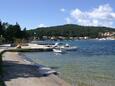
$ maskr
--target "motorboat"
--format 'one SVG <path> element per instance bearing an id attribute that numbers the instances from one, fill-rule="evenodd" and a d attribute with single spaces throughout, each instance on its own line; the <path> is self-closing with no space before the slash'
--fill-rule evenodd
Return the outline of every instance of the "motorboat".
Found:
<path id="1" fill-rule="evenodd" d="M 61 46 L 61 48 L 67 51 L 72 51 L 77 50 L 77 47 L 75 46 L 70 46 L 69 44 L 65 44 L 65 46 Z"/>
<path id="2" fill-rule="evenodd" d="M 67 51 L 72 51 L 77 50 L 77 47 L 73 46 L 74 47 L 64 47 L 63 49 Z"/>
<path id="3" fill-rule="evenodd" d="M 53 51 L 57 53 L 64 53 L 65 51 L 63 49 L 59 48 L 54 48 Z"/>
<path id="4" fill-rule="evenodd" d="M 56 43 L 54 47 L 54 49 L 57 48 L 67 51 L 72 51 L 77 50 L 78 47 L 74 46 L 70 46 L 70 45 L 66 43 L 67 44 L 60 43 Z"/>

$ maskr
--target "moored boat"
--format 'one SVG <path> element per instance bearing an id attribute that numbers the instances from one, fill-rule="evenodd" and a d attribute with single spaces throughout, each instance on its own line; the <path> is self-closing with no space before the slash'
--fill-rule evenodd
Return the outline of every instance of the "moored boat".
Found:
<path id="1" fill-rule="evenodd" d="M 57 53 L 64 53 L 66 51 L 60 48 L 56 48 L 52 50 Z"/>
<path id="2" fill-rule="evenodd" d="M 57 43 L 56 43 L 54 47 L 55 48 L 59 48 L 66 51 L 72 51 L 77 50 L 78 47 L 74 46 L 70 46 L 69 44 Z"/>

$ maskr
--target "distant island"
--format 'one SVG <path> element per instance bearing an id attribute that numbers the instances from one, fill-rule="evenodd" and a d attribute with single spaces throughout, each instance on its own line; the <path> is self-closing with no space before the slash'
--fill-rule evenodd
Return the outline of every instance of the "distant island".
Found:
<path id="1" fill-rule="evenodd" d="M 17 23 L 14 25 L 4 22 L 0 21 L 0 44 L 7 43 L 14 43 L 14 42 L 16 43 L 29 41 L 34 39 L 35 40 L 45 40 L 49 39 L 54 40 L 63 40 L 68 39 L 66 40 L 73 39 L 90 39 L 94 38 L 92 39 L 105 38 L 109 38 L 107 37 L 115 39 L 115 28 L 105 27 L 88 26 L 82 26 L 74 24 L 70 24 L 62 25 L 47 27 L 43 27 L 32 29 L 27 30 L 26 28 L 21 28 L 19 24 Z"/>

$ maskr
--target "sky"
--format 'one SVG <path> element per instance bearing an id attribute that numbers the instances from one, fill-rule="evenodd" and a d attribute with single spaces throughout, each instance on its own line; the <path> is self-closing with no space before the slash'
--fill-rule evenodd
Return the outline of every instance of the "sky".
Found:
<path id="1" fill-rule="evenodd" d="M 115 4 L 115 0 L 0 0 L 0 20 L 4 22 L 7 22 L 11 24 L 15 24 L 17 21 L 23 29 L 25 27 L 28 29 L 33 29 L 39 27 L 46 27 L 59 25 L 68 24 L 75 24 L 87 26 L 102 26 L 111 27 L 115 27 L 115 7 L 114 2 Z"/>

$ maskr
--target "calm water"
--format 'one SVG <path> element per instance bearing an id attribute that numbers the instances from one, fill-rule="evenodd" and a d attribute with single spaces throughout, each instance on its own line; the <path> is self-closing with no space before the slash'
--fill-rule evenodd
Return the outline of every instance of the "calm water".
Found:
<path id="1" fill-rule="evenodd" d="M 64 54 L 57 54 L 53 52 L 42 52 L 28 53 L 24 53 L 25 56 L 33 60 L 36 63 L 44 64 L 45 65 L 53 68 L 59 72 L 60 72 L 60 77 L 64 79 L 72 84 L 74 84 L 73 86 L 115 86 L 115 41 L 107 41 L 89 40 L 83 40 L 79 41 L 62 41 L 68 43 L 72 45 L 77 46 L 79 47 L 77 51 L 74 51 L 68 52 Z M 77 82 L 77 85 L 76 84 Z"/>

